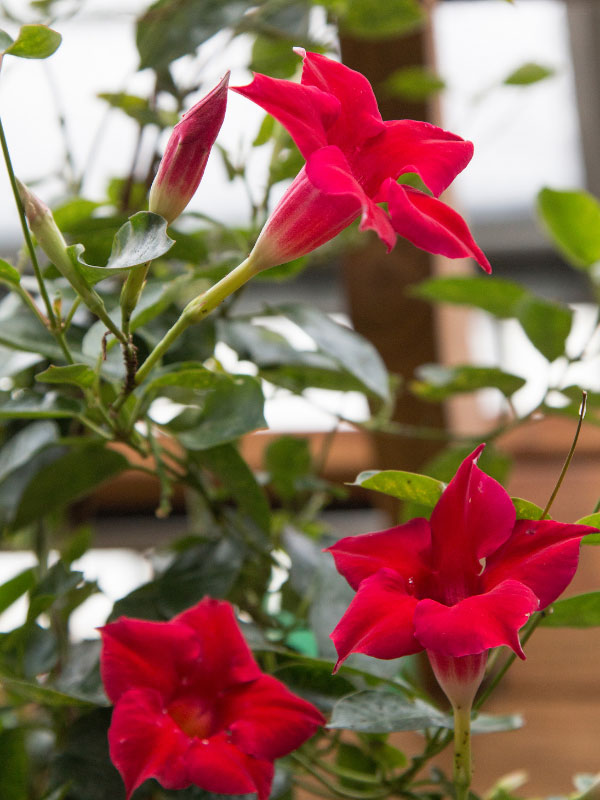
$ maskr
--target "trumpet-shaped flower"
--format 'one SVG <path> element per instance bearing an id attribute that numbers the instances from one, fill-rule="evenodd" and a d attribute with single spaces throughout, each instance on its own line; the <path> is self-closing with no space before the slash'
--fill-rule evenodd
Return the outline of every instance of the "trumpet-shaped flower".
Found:
<path id="1" fill-rule="evenodd" d="M 124 780 L 128 797 L 146 779 L 153 777 L 167 789 L 180 789 L 193 784 L 210 792 L 232 794 L 257 793 L 259 800 L 268 800 L 273 774 L 273 761 L 295 749 L 315 732 L 325 720 L 315 707 L 293 694 L 279 681 L 261 672 L 239 630 L 231 606 L 226 602 L 207 598 L 169 622 L 154 622 L 123 618 L 102 628 L 103 647 L 101 659 L 102 676 L 108 697 L 115 705 L 109 734 L 110 756 Z"/>
<path id="2" fill-rule="evenodd" d="M 164 217 L 170 225 L 187 206 L 197 189 L 203 176 L 210 152 L 222 125 L 226 111 L 229 74 L 228 72 L 215 88 L 184 114 L 180 122 L 174 127 L 149 194 L 149 210 Z"/>
<path id="3" fill-rule="evenodd" d="M 431 124 L 410 120 L 383 121 L 370 84 L 363 75 L 326 57 L 297 48 L 297 52 L 304 58 L 301 84 L 256 74 L 252 83 L 234 90 L 255 102 L 272 115 L 288 130 L 307 161 L 271 215 L 259 237 L 251 256 L 259 269 L 265 269 L 304 255 L 334 237 L 360 215 L 360 230 L 374 229 L 390 252 L 398 234 L 425 250 L 453 258 L 472 257 L 487 271 L 491 271 L 489 262 L 475 242 L 464 220 L 448 206 L 437 199 L 469 162 L 473 153 L 472 144 Z M 405 173 L 417 173 L 433 196 L 396 182 Z M 380 207 L 379 203 L 387 203 L 388 211 Z"/>
<path id="4" fill-rule="evenodd" d="M 339 657 L 338 666 L 354 651 L 389 660 L 426 649 L 438 679 L 453 702 L 468 706 L 482 678 L 487 650 L 505 644 L 524 659 L 518 633 L 532 613 L 551 604 L 568 585 L 577 569 L 581 537 L 595 529 L 582 525 L 561 523 L 550 520 L 517 520 L 511 499 L 504 489 L 475 465 L 484 445 L 480 445 L 461 465 L 435 507 L 430 520 L 419 518 L 388 530 L 344 538 L 329 548 L 338 569 L 357 593 L 332 635 Z"/>

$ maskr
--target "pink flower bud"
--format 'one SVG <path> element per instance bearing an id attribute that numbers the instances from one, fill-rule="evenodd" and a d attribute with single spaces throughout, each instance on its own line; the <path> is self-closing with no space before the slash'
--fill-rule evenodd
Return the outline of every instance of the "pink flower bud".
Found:
<path id="1" fill-rule="evenodd" d="M 214 89 L 187 112 L 173 130 L 150 191 L 149 200 L 149 210 L 164 217 L 170 225 L 179 216 L 186 207 L 194 194 L 202 178 L 210 152 L 223 122 L 226 109 L 229 71 Z"/>

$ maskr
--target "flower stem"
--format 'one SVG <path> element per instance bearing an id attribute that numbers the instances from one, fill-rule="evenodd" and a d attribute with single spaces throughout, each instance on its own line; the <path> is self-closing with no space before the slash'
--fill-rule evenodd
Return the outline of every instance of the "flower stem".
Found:
<path id="1" fill-rule="evenodd" d="M 135 382 L 138 386 L 145 379 L 151 370 L 181 334 L 191 325 L 199 322 L 219 305 L 225 299 L 244 284 L 257 273 L 254 263 L 248 258 L 205 292 L 188 304 L 177 321 L 149 355 L 137 372 Z"/>
<path id="2" fill-rule="evenodd" d="M 455 788 L 456 800 L 464 800 L 468 798 L 472 772 L 471 765 L 471 708 L 463 706 L 453 706 L 454 720 L 454 757 L 453 780 Z"/>

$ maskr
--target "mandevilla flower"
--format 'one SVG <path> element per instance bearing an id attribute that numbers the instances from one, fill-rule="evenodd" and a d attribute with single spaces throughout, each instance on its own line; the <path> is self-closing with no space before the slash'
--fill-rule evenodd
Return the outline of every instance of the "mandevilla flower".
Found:
<path id="1" fill-rule="evenodd" d="M 505 644 L 524 659 L 518 633 L 532 613 L 549 605 L 567 587 L 577 568 L 581 538 L 594 529 L 581 525 L 544 520 L 517 520 L 513 503 L 504 489 L 475 465 L 484 445 L 480 445 L 462 464 L 437 503 L 429 521 L 419 518 L 385 531 L 344 538 L 330 548 L 338 570 L 358 593 L 332 634 L 339 657 L 338 666 L 354 651 L 389 660 L 426 649 L 434 671 L 453 705 L 469 706 L 482 678 L 487 650 Z"/>
<path id="2" fill-rule="evenodd" d="M 164 217 L 170 225 L 185 209 L 198 187 L 203 176 L 209 155 L 223 122 L 227 104 L 228 72 L 214 89 L 184 114 L 180 122 L 174 127 L 150 191 L 149 200 L 149 210 Z"/>
<path id="3" fill-rule="evenodd" d="M 233 794 L 257 792 L 259 800 L 267 800 L 272 782 L 274 759 L 290 753 L 312 735 L 325 720 L 315 707 L 293 694 L 278 680 L 261 672 L 238 627 L 231 607 L 227 602 L 207 598 L 169 622 L 154 622 L 123 618 L 102 628 L 103 648 L 101 659 L 102 676 L 108 697 L 115 705 L 109 735 L 111 759 L 123 777 L 128 797 L 146 779 L 153 777 L 167 789 L 180 789 L 194 784 L 210 792 Z"/>
<path id="4" fill-rule="evenodd" d="M 307 161 L 264 226 L 250 257 L 259 269 L 266 269 L 304 255 L 334 237 L 360 215 L 360 230 L 374 229 L 391 252 L 398 234 L 424 250 L 452 258 L 473 257 L 488 273 L 492 269 L 460 216 L 437 198 L 466 166 L 473 155 L 473 144 L 428 123 L 410 120 L 383 121 L 370 84 L 363 75 L 326 57 L 297 48 L 304 61 L 300 84 L 256 74 L 252 83 L 234 90 L 255 102 L 272 115 L 287 129 Z M 417 173 L 434 196 L 395 182 L 404 173 Z M 377 203 L 388 203 L 387 214 Z"/>

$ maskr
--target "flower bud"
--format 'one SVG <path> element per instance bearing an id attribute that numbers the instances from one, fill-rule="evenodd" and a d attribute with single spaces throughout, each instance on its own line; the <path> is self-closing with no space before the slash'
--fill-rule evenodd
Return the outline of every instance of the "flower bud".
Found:
<path id="1" fill-rule="evenodd" d="M 23 184 L 17 178 L 17 186 L 19 194 L 31 232 L 33 233 L 42 249 L 62 273 L 61 266 L 65 265 L 68 271 L 73 270 L 67 252 L 67 245 L 61 232 L 56 223 L 49 207 Z"/>
<path id="2" fill-rule="evenodd" d="M 214 89 L 187 112 L 173 130 L 150 191 L 149 200 L 149 210 L 162 216 L 170 224 L 179 216 L 186 207 L 194 194 L 202 178 L 211 149 L 222 125 L 226 109 L 229 71 Z"/>

